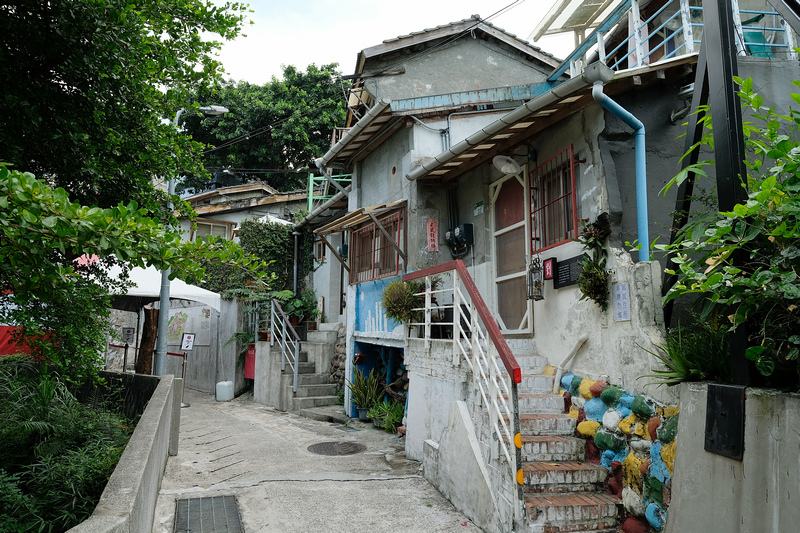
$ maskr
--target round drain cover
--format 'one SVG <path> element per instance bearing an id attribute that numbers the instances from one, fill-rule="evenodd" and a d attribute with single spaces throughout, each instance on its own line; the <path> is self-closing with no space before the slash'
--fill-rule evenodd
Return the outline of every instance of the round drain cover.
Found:
<path id="1" fill-rule="evenodd" d="M 366 450 L 366 446 L 353 442 L 340 441 L 338 442 L 323 442 L 311 445 L 306 449 L 310 452 L 321 455 L 336 456 L 350 455 L 362 452 Z"/>

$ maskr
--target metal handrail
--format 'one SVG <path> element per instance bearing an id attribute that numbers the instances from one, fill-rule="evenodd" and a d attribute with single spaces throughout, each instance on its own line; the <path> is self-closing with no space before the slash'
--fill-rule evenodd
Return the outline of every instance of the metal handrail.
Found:
<path id="1" fill-rule="evenodd" d="M 292 391 L 296 392 L 297 388 L 299 369 L 300 337 L 290 323 L 278 300 L 271 299 L 270 346 L 274 346 L 276 343 L 280 346 L 281 354 L 281 372 L 285 371 L 287 363 L 293 371 L 293 380 Z"/>
<path id="2" fill-rule="evenodd" d="M 424 297 L 424 307 L 414 310 L 423 312 L 423 322 L 410 322 L 410 326 L 423 327 L 425 344 L 430 343 L 433 327 L 449 328 L 453 339 L 447 339 L 453 346 L 453 364 L 459 365 L 462 360 L 468 365 L 481 396 L 482 402 L 488 413 L 493 432 L 499 437 L 498 442 L 515 478 L 517 503 L 514 507 L 514 518 L 519 519 L 523 508 L 521 440 L 518 395 L 518 385 L 521 381 L 521 368 L 505 340 L 496 321 L 489 310 L 474 281 L 460 259 L 404 275 L 402 279 L 408 281 L 425 278 L 425 289 L 417 295 Z M 448 274 L 452 277 L 452 287 L 433 290 L 433 277 Z M 453 322 L 433 320 L 435 311 L 452 308 Z M 452 294 L 452 303 L 441 304 L 434 299 L 441 294 L 443 298 Z M 512 442 L 515 448 L 513 454 L 510 449 Z M 498 364 L 498 358 L 503 362 L 502 366 Z"/>

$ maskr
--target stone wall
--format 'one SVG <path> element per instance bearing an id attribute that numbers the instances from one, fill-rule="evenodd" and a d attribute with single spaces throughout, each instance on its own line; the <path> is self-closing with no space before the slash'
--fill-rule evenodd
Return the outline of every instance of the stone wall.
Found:
<path id="1" fill-rule="evenodd" d="M 344 390 L 345 384 L 346 350 L 346 328 L 344 324 L 338 324 L 337 330 L 337 337 L 334 349 L 334 353 L 331 361 L 330 370 L 330 383 L 334 383 Z"/>
<path id="2" fill-rule="evenodd" d="M 620 519 L 622 533 L 646 533 L 651 530 L 660 531 L 664 528 L 671 498 L 679 416 L 679 406 L 665 405 L 650 397 L 640 395 L 634 396 L 619 387 L 566 372 L 561 378 L 560 394 L 565 398 L 565 410 L 577 421 L 576 434 L 585 439 L 586 461 L 604 466 L 609 472 L 605 484 L 607 491 L 622 500 L 624 512 Z M 552 374 L 556 369 L 550 365 L 546 371 Z"/>

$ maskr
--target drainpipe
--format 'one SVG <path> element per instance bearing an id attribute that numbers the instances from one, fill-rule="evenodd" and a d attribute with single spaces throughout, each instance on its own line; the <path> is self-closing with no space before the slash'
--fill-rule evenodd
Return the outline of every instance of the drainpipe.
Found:
<path id="1" fill-rule="evenodd" d="M 598 80 L 593 82 L 592 96 L 600 105 L 634 129 L 635 137 L 635 162 L 636 186 L 638 241 L 641 246 L 639 250 L 639 261 L 649 261 L 649 245 L 646 175 L 645 140 L 645 128 L 643 123 L 613 100 L 603 93 L 603 82 Z"/>

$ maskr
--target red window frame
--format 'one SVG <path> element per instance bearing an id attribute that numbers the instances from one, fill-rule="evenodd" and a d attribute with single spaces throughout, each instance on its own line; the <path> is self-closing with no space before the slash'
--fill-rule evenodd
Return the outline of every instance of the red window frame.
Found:
<path id="1" fill-rule="evenodd" d="M 537 253 L 562 244 L 576 237 L 576 230 L 578 226 L 575 178 L 575 160 L 573 146 L 571 144 L 534 169 L 529 174 L 529 194 L 531 201 L 531 253 Z"/>
<path id="2" fill-rule="evenodd" d="M 400 271 L 400 255 L 398 250 L 391 244 L 374 222 L 371 222 L 351 231 L 350 242 L 350 284 L 356 284 L 392 276 L 398 275 Z M 403 228 L 403 211 L 396 211 L 377 220 L 389 234 L 393 236 L 396 243 L 400 246 Z"/>

